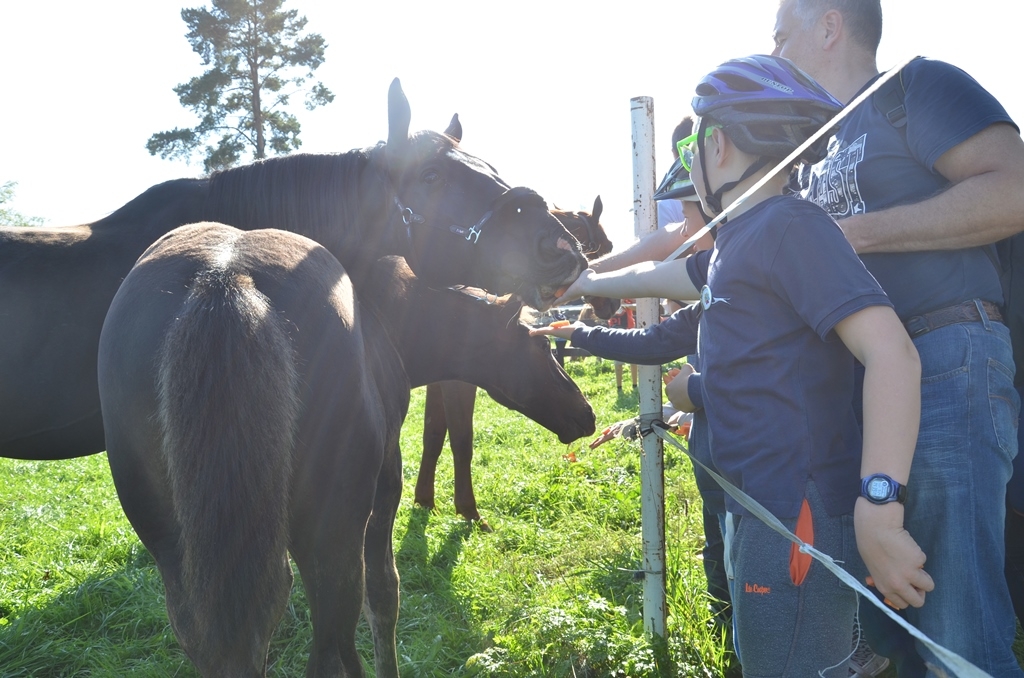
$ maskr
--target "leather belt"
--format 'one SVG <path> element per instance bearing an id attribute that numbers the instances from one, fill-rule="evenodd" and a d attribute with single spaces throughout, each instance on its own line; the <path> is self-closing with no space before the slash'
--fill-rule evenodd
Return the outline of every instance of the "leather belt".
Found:
<path id="1" fill-rule="evenodd" d="M 1002 315 L 998 306 L 990 302 L 981 300 L 970 300 L 963 303 L 939 309 L 911 317 L 903 323 L 911 338 L 919 337 L 931 331 L 951 324 L 983 321 L 983 317 L 979 312 L 978 303 L 983 309 L 989 320 L 1002 322 Z"/>

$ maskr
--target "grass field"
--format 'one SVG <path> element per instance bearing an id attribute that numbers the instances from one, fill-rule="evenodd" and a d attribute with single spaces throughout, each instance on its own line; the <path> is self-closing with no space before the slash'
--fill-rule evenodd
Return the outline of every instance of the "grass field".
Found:
<path id="1" fill-rule="evenodd" d="M 478 531 L 453 513 L 450 457 L 442 457 L 437 484 L 438 510 L 431 512 L 413 506 L 411 498 L 420 447 L 424 389 L 416 389 L 402 435 L 406 484 L 394 536 L 402 596 L 398 635 L 402 676 L 639 677 L 663 675 L 722 676 L 727 659 L 723 640 L 711 622 L 699 553 L 702 540 L 701 511 L 689 460 L 672 448 L 666 448 L 666 527 L 668 551 L 669 644 L 666 652 L 654 652 L 640 621 L 642 583 L 633 575 L 641 563 L 639 461 L 638 444 L 615 440 L 591 452 L 582 440 L 567 446 L 519 414 L 499 407 L 481 392 L 477 403 L 474 479 L 479 507 L 495 532 Z M 121 512 L 103 454 L 83 459 L 57 462 L 0 461 L 0 676 L 196 676 L 168 627 L 160 581 L 152 561 Z M 291 602 L 270 650 L 270 676 L 302 676 L 310 639 L 309 619 L 298 577 Z M 616 394 L 611 363 L 588 359 L 566 365 L 596 409 L 600 426 L 635 415 L 636 393 Z M 372 676 L 372 642 L 364 626 L 359 638 L 368 672 Z M 563 458 L 574 451 L 576 462 Z"/>

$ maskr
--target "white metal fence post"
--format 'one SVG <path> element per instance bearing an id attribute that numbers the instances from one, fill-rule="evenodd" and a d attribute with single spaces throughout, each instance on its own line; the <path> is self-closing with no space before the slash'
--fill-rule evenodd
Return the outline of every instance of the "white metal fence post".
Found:
<path id="1" fill-rule="evenodd" d="M 665 561 L 663 442 L 650 429 L 650 422 L 660 418 L 662 387 L 660 366 L 642 366 L 638 368 L 640 428 L 648 433 L 642 437 L 641 479 L 642 485 L 642 532 L 644 563 L 644 602 L 643 609 L 645 632 L 666 636 L 666 586 Z M 640 238 L 658 228 L 653 194 L 656 183 L 654 148 L 653 98 L 637 97 L 631 100 L 634 182 L 634 233 Z M 650 326 L 660 321 L 660 299 L 636 299 L 636 319 L 638 327 Z"/>

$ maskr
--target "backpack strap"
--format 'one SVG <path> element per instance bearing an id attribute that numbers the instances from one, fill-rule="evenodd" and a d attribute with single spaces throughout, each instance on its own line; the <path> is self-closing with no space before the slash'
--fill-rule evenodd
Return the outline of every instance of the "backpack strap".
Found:
<path id="1" fill-rule="evenodd" d="M 905 97 L 905 88 L 902 78 L 903 74 L 901 70 L 897 78 L 892 78 L 885 83 L 872 96 L 872 101 L 876 108 L 889 122 L 893 127 L 901 128 L 907 124 L 907 118 L 904 101 Z"/>

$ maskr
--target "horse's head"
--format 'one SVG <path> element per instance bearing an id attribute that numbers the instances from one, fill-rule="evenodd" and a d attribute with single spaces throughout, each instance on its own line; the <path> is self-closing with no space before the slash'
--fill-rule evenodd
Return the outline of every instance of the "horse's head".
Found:
<path id="1" fill-rule="evenodd" d="M 426 131 L 409 135 L 410 111 L 408 102 L 396 78 L 389 94 L 389 135 L 385 150 L 387 169 L 395 194 L 395 207 L 399 211 L 408 237 L 406 257 L 416 274 L 434 285 L 471 284 L 498 294 L 516 293 L 528 304 L 544 310 L 556 297 L 556 291 L 572 282 L 585 267 L 585 260 L 560 223 L 548 210 L 545 201 L 528 189 L 511 189 L 489 164 L 463 151 L 459 146 L 462 130 L 456 115 L 444 134 Z"/>
<path id="2" fill-rule="evenodd" d="M 607 235 L 599 220 L 604 207 L 599 195 L 597 196 L 591 212 L 579 211 L 571 211 L 555 209 L 553 213 L 568 231 L 580 244 L 582 252 L 589 262 L 611 252 L 613 248 L 613 244 Z"/>
<path id="3" fill-rule="evenodd" d="M 613 251 L 613 244 L 598 221 L 603 210 L 603 205 L 600 196 L 596 197 L 591 213 L 556 210 L 553 212 L 566 228 L 580 243 L 582 250 L 588 261 L 592 261 Z M 621 305 L 619 299 L 614 299 L 588 296 L 583 299 L 592 306 L 598 318 L 606 320 L 612 317 Z"/>
<path id="4" fill-rule="evenodd" d="M 360 300 L 373 306 L 401 356 L 406 373 L 413 386 L 453 379 L 472 383 L 486 390 L 500 404 L 520 412 L 557 434 L 562 442 L 568 442 L 593 433 L 596 419 L 593 410 L 577 386 L 552 357 L 548 340 L 542 337 L 530 337 L 528 328 L 518 320 L 522 302 L 509 297 L 488 300 L 482 292 L 478 295 L 469 290 L 433 289 L 415 277 L 401 258 L 388 257 L 379 261 L 370 272 L 370 278 L 355 282 Z"/>

